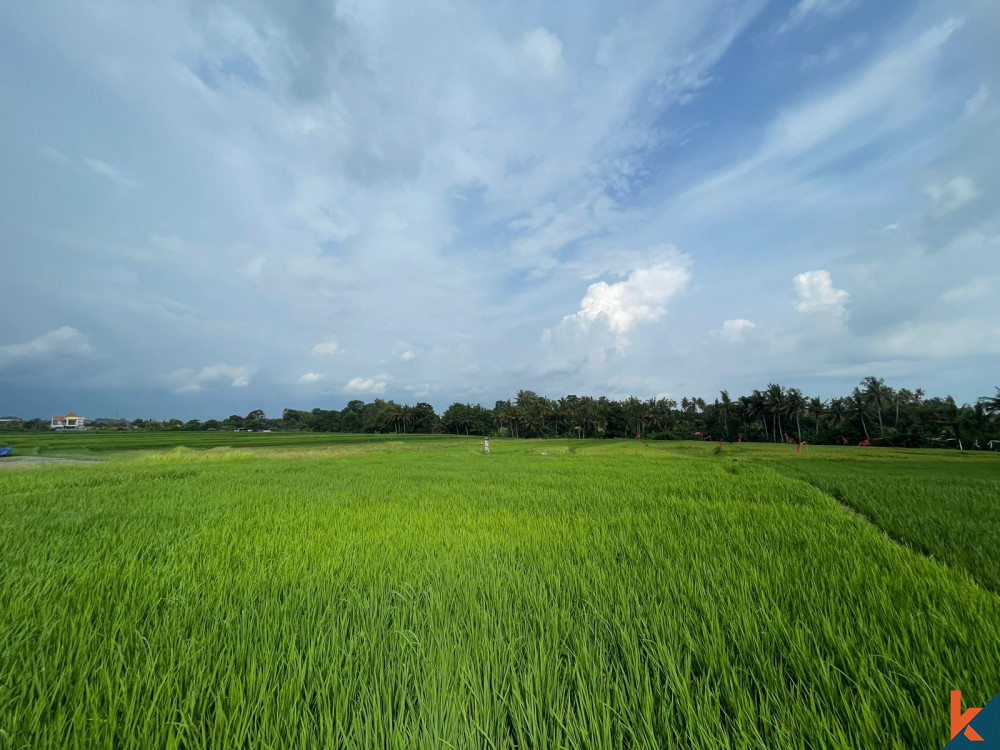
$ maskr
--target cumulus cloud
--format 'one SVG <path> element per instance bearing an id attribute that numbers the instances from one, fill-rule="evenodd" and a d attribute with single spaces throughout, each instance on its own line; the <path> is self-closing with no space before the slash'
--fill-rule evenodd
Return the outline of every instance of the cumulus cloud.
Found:
<path id="1" fill-rule="evenodd" d="M 60 358 L 78 358 L 94 354 L 94 348 L 89 342 L 89 337 L 71 326 L 64 326 L 57 329 L 48 331 L 29 341 L 0 346 L 0 368 L 22 365 L 30 362 L 45 361 Z"/>
<path id="2" fill-rule="evenodd" d="M 328 340 L 317 344 L 313 347 L 312 352 L 313 356 L 322 358 L 337 355 L 341 350 L 335 337 Z"/>
<path id="3" fill-rule="evenodd" d="M 378 380 L 374 378 L 367 378 L 355 377 L 345 385 L 344 390 L 349 393 L 368 394 L 384 394 L 387 389 L 387 382 L 383 380 Z"/>
<path id="4" fill-rule="evenodd" d="M 97 174 L 109 180 L 122 187 L 133 188 L 139 187 L 137 181 L 125 175 L 113 166 L 101 160 L 90 158 L 84 158 L 84 161 L 89 168 Z"/>
<path id="5" fill-rule="evenodd" d="M 601 322 L 622 342 L 626 334 L 638 323 L 659 321 L 666 312 L 666 303 L 687 287 L 691 277 L 688 258 L 675 253 L 668 259 L 662 259 L 647 267 L 634 269 L 625 280 L 613 283 L 602 281 L 590 285 L 580 304 L 580 310 L 563 318 L 563 323 L 575 323 L 586 328 Z"/>
<path id="6" fill-rule="evenodd" d="M 980 196 L 981 192 L 970 178 L 965 176 L 958 176 L 943 183 L 929 185 L 925 190 L 931 204 L 931 214 L 935 217 L 940 217 L 957 210 Z"/>
<path id="7" fill-rule="evenodd" d="M 221 363 L 204 367 L 199 371 L 187 368 L 173 371 L 168 377 L 174 385 L 173 390 L 177 393 L 196 393 L 208 388 L 215 388 L 227 385 L 233 388 L 240 388 L 248 386 L 253 372 L 252 368 L 241 366 L 234 366 Z"/>
<path id="8" fill-rule="evenodd" d="M 326 378 L 328 376 L 325 374 L 312 372 L 308 372 L 299 377 L 299 382 L 307 384 L 317 382 Z"/>
<path id="9" fill-rule="evenodd" d="M 407 364 L 413 362 L 416 358 L 416 353 L 412 350 L 406 350 L 399 356 L 398 361 L 403 364 Z"/>
<path id="10" fill-rule="evenodd" d="M 721 328 L 710 332 L 713 337 L 732 343 L 738 343 L 743 341 L 747 336 L 757 325 L 748 319 L 733 319 L 724 321 Z"/>
<path id="11" fill-rule="evenodd" d="M 816 270 L 798 274 L 793 278 L 798 298 L 796 305 L 797 311 L 810 313 L 819 312 L 841 315 L 845 312 L 845 305 L 850 295 L 846 291 L 834 288 L 830 273 L 826 270 Z"/>

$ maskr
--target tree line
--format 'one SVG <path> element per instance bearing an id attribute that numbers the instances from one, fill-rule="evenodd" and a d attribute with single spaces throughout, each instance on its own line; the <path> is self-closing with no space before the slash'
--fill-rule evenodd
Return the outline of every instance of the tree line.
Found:
<path id="1" fill-rule="evenodd" d="M 735 398 L 723 389 L 711 403 L 700 397 L 638 399 L 632 396 L 622 400 L 570 395 L 555 400 L 524 389 L 512 399 L 497 401 L 493 407 L 455 402 L 439 415 L 430 403 L 400 404 L 392 400 L 350 401 L 343 410 L 284 410 L 280 418 L 268 418 L 263 410 L 254 410 L 245 416 L 233 415 L 221 420 L 134 420 L 113 427 L 146 430 L 295 430 L 354 433 L 437 433 L 522 438 L 564 437 L 573 438 L 623 438 L 787 442 L 799 443 L 1000 449 L 1000 390 L 971 404 L 959 404 L 951 397 L 926 397 L 923 389 L 892 388 L 881 378 L 867 377 L 848 395 L 827 400 L 806 396 L 801 390 L 774 383 Z M 49 423 L 40 419 L 15 424 L 14 429 L 48 429 Z"/>

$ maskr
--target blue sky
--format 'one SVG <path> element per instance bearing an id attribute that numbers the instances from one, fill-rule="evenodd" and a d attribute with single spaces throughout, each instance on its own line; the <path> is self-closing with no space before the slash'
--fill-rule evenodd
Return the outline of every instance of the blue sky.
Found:
<path id="1" fill-rule="evenodd" d="M 846 392 L 866 374 L 968 401 L 993 391 L 1000 359 L 1000 323 L 995 302 L 1000 274 L 1000 45 L 1000 5 L 986 0 L 887 3 L 858 0 L 571 3 L 373 2 L 108 2 L 68 5 L 43 0 L 0 8 L 0 278 L 0 412 L 31 416 L 74 410 L 89 416 L 209 417 L 262 409 L 340 407 L 351 398 L 491 402 L 526 388 L 545 394 L 711 396 L 722 387 L 738 394 L 774 381 L 826 397 Z"/>

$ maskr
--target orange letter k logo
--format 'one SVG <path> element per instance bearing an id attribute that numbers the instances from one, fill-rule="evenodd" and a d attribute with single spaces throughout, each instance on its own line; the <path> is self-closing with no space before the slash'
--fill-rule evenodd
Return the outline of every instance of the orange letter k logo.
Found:
<path id="1" fill-rule="evenodd" d="M 950 717 L 951 733 L 951 737 L 954 738 L 964 729 L 965 736 L 971 741 L 983 741 L 983 739 L 972 727 L 968 726 L 969 722 L 981 711 L 981 708 L 969 708 L 963 714 L 961 710 L 961 691 L 951 691 Z"/>

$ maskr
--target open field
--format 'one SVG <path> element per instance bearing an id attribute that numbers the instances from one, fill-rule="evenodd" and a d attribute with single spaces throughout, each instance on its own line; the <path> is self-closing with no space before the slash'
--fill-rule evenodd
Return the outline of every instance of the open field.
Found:
<path id="1" fill-rule="evenodd" d="M 97 465 L 27 466 L 0 473 L 0 611 L 0 747 L 183 747 L 802 748 L 941 747 L 948 739 L 948 691 L 961 688 L 965 705 L 981 706 L 1000 689 L 1000 598 L 989 587 L 995 567 L 996 532 L 934 533 L 958 514 L 996 519 L 998 457 L 813 448 L 798 458 L 787 446 L 727 445 L 719 456 L 709 444 L 578 441 L 493 441 L 493 455 L 479 455 L 478 441 L 451 438 L 368 441 L 252 444 L 253 449 L 116 453 L 133 444 L 73 444 L 75 453 L 113 455 Z M 844 497 L 887 530 L 846 508 L 814 484 Z M 877 483 L 914 477 L 913 485 L 892 493 Z M 42 453 L 69 455 L 61 443 L 38 446 Z"/>
<path id="2" fill-rule="evenodd" d="M 28 455 L 107 458 L 116 454 L 138 451 L 160 451 L 182 446 L 194 449 L 229 448 L 300 448 L 365 444 L 399 441 L 401 436 L 393 434 L 356 434 L 309 432 L 207 432 L 185 431 L 161 432 L 121 432 L 111 431 L 47 432 L 0 432 L 0 445 L 12 446 L 18 455 Z M 444 440 L 455 440 L 454 436 L 422 434 L 405 436 L 406 441 L 430 442 Z"/>

